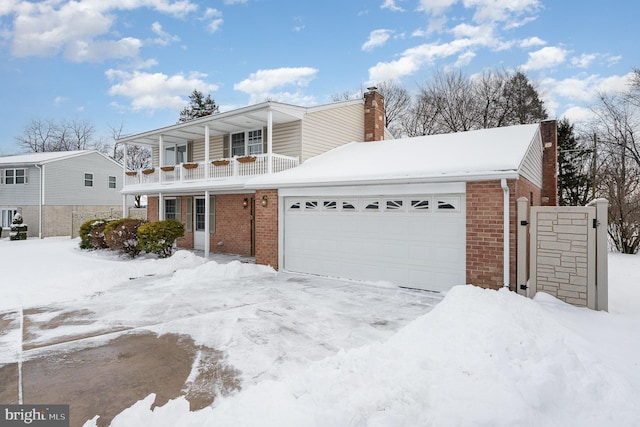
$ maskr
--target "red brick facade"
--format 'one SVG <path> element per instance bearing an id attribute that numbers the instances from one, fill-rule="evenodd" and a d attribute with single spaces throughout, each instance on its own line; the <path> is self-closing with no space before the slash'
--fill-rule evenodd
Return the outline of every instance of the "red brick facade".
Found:
<path id="1" fill-rule="evenodd" d="M 558 202 L 558 174 L 557 151 L 557 123 L 554 119 L 550 121 L 545 121 L 540 123 L 541 135 L 544 149 L 543 156 L 543 179 L 542 200 L 544 205 L 549 206 L 557 206 Z"/>
<path id="2" fill-rule="evenodd" d="M 379 141 L 384 140 L 385 120 L 384 97 L 377 91 L 375 87 L 371 87 L 364 95 L 364 141 Z"/>
<path id="3" fill-rule="evenodd" d="M 256 193 L 256 212 L 255 216 L 256 222 L 256 248 L 255 255 L 257 264 L 269 265 L 278 270 L 278 190 L 258 190 Z M 266 196 L 266 206 L 263 206 L 263 200 Z"/>

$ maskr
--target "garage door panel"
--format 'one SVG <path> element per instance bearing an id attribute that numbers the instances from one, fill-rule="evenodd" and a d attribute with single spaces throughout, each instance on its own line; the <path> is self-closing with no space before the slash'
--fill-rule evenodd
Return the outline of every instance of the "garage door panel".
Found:
<path id="1" fill-rule="evenodd" d="M 284 230 L 284 266 L 286 270 L 369 281 L 385 280 L 399 285 L 434 290 L 445 290 L 456 284 L 464 284 L 466 267 L 465 222 L 464 206 L 455 211 L 439 211 L 432 209 L 435 196 L 419 195 L 415 196 L 387 196 L 376 198 L 347 197 L 341 200 L 335 198 L 337 209 L 323 209 L 324 202 L 322 197 L 307 198 L 301 197 L 296 198 L 306 207 L 306 201 L 317 201 L 318 210 L 286 210 L 289 205 L 285 199 Z M 431 200 L 430 204 L 422 203 L 415 209 L 411 209 L 412 200 Z M 356 209 L 342 210 L 344 200 L 355 205 Z M 376 210 L 364 210 L 364 205 L 373 204 L 380 207 Z M 453 200 L 465 200 L 462 195 L 453 196 Z"/>

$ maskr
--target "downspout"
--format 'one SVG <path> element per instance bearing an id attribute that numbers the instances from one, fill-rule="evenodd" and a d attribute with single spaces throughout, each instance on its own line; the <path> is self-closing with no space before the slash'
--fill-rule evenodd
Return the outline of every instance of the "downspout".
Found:
<path id="1" fill-rule="evenodd" d="M 33 165 L 39 170 L 39 201 L 38 230 L 39 230 L 38 235 L 39 238 L 42 239 L 42 210 L 44 190 L 43 191 L 44 177 L 43 178 L 44 169 L 40 167 L 37 163 Z"/>
<path id="2" fill-rule="evenodd" d="M 502 178 L 501 181 L 501 185 L 503 192 L 503 228 L 504 226 L 503 235 L 504 246 L 503 263 L 504 269 L 503 274 L 504 288 L 509 289 L 510 287 L 510 258 L 509 229 L 510 222 L 509 219 L 509 198 L 510 194 L 506 179 Z"/>

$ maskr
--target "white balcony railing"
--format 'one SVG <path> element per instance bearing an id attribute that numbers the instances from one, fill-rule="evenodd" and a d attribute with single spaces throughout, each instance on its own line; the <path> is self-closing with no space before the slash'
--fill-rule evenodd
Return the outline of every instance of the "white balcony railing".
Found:
<path id="1" fill-rule="evenodd" d="M 260 175 L 269 173 L 269 157 L 266 153 L 253 156 L 219 159 L 208 163 L 202 162 L 185 163 L 173 166 L 155 167 L 150 169 L 126 172 L 125 185 L 154 184 L 160 183 L 165 184 L 211 180 L 222 180 L 237 177 L 244 177 Z M 283 171 L 298 166 L 299 162 L 298 158 L 275 154 L 271 154 L 272 173 Z M 208 174 L 204 172 L 208 169 Z"/>

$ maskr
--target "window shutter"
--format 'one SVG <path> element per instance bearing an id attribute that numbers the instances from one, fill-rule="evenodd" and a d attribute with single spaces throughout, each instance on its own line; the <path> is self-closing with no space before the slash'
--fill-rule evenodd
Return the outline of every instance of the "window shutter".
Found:
<path id="1" fill-rule="evenodd" d="M 0 184 L 4 184 L 5 182 L 5 170 L 0 170 Z"/>
<path id="2" fill-rule="evenodd" d="M 28 184 L 29 182 L 29 168 L 26 168 L 24 174 L 24 184 Z"/>
<path id="3" fill-rule="evenodd" d="M 181 212 L 181 197 L 176 197 L 176 220 L 180 222 L 182 221 Z"/>
<path id="4" fill-rule="evenodd" d="M 223 134 L 223 158 L 229 158 L 230 156 L 230 138 L 229 134 L 225 134 L 224 136 Z"/>
<path id="5" fill-rule="evenodd" d="M 192 232 L 193 230 L 193 198 L 191 197 L 187 197 L 186 200 L 186 216 L 185 220 L 186 224 L 186 231 L 188 232 Z"/>
<path id="6" fill-rule="evenodd" d="M 187 147 L 186 145 L 187 155 L 187 162 L 193 162 L 193 141 L 187 141 Z"/>
<path id="7" fill-rule="evenodd" d="M 262 131 L 263 153 L 264 154 L 268 153 L 267 152 L 268 147 L 267 138 L 267 127 L 264 127 Z"/>
<path id="8" fill-rule="evenodd" d="M 215 226 L 215 196 L 210 196 L 209 199 L 209 233 L 211 234 L 215 234 L 216 227 Z"/>

